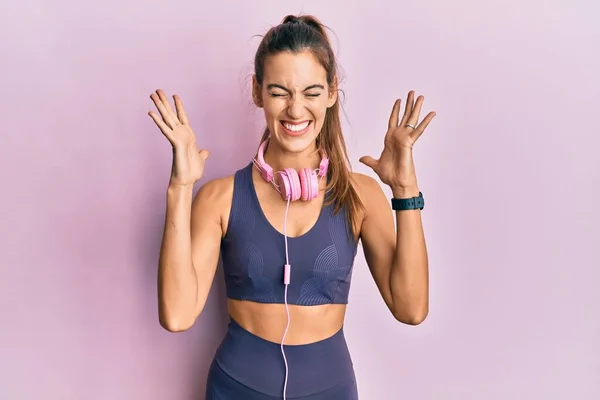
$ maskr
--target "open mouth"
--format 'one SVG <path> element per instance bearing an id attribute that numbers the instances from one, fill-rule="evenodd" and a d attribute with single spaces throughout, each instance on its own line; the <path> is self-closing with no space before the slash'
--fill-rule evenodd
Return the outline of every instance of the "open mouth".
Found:
<path id="1" fill-rule="evenodd" d="M 292 123 L 285 121 L 279 121 L 286 132 L 286 133 L 292 136 L 299 136 L 304 134 L 309 128 L 313 121 L 307 120 L 309 121 L 304 121 L 300 123 Z"/>

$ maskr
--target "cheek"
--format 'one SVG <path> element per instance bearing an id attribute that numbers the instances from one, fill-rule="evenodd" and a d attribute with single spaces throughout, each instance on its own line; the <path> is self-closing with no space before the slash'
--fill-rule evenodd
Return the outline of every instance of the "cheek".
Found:
<path id="1" fill-rule="evenodd" d="M 327 106 L 326 102 L 320 102 L 317 104 L 311 105 L 313 106 L 309 108 L 310 111 L 316 119 L 320 122 L 322 122 L 325 117 L 327 110 Z"/>
<path id="2" fill-rule="evenodd" d="M 263 105 L 263 110 L 266 118 L 270 120 L 279 120 L 286 111 L 287 103 L 283 101 L 276 101 L 279 99 L 267 99 Z M 324 118 L 327 111 L 328 102 L 326 98 L 321 98 L 310 101 L 307 101 L 304 106 L 310 113 L 310 114 L 321 123 Z"/>
<path id="3" fill-rule="evenodd" d="M 285 109 L 285 107 L 282 102 L 272 101 L 267 101 L 263 106 L 264 111 L 265 115 L 268 119 L 277 119 L 281 116 Z"/>
<path id="4" fill-rule="evenodd" d="M 307 108 L 315 117 L 319 118 L 323 118 L 325 115 L 327 111 L 328 102 L 325 96 L 321 96 L 320 98 L 314 99 L 307 104 Z"/>

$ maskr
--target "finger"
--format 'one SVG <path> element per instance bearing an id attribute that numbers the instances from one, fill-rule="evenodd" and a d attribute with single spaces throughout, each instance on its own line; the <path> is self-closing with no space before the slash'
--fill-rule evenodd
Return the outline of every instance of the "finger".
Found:
<path id="1" fill-rule="evenodd" d="M 412 112 L 413 107 L 414 103 L 414 91 L 411 90 L 408 94 L 404 113 L 402 118 L 400 122 L 400 126 L 405 126 Z"/>
<path id="2" fill-rule="evenodd" d="M 394 103 L 389 120 L 388 129 L 388 131 L 398 127 L 399 113 L 401 103 L 401 99 L 397 99 Z"/>
<path id="3" fill-rule="evenodd" d="M 210 154 L 210 152 L 208 150 L 204 149 L 202 150 L 200 150 L 199 153 L 200 157 L 205 161 L 209 158 Z"/>
<path id="4" fill-rule="evenodd" d="M 184 109 L 183 103 L 178 95 L 173 96 L 176 109 L 178 118 L 181 123 L 185 125 L 189 125 L 188 119 Z"/>
<path id="5" fill-rule="evenodd" d="M 378 160 L 375 160 L 373 157 L 369 156 L 364 156 L 360 158 L 359 161 L 360 162 L 373 169 L 375 169 L 376 166 L 378 162 Z"/>
<path id="6" fill-rule="evenodd" d="M 174 116 L 176 114 L 175 113 L 166 95 L 163 90 L 159 89 L 156 92 L 160 99 L 163 104 L 170 114 Z"/>
<path id="7" fill-rule="evenodd" d="M 417 127 L 410 135 L 415 141 L 422 135 L 429 124 L 433 119 L 436 115 L 436 113 L 434 112 L 430 112 Z"/>
<path id="8" fill-rule="evenodd" d="M 406 123 L 416 127 L 419 121 L 420 112 L 423 104 L 424 98 L 423 96 L 419 96 L 416 101 L 411 114 L 410 115 L 407 122 Z"/>
<path id="9" fill-rule="evenodd" d="M 152 93 L 151 96 L 150 96 L 160 114 L 164 122 L 171 128 L 173 128 L 176 124 L 173 117 L 170 113 L 166 108 L 156 93 Z"/>
<path id="10" fill-rule="evenodd" d="M 170 140 L 171 130 L 171 128 L 166 124 L 162 118 L 158 116 L 155 112 L 151 111 L 148 114 L 154 121 L 163 134 Z"/>

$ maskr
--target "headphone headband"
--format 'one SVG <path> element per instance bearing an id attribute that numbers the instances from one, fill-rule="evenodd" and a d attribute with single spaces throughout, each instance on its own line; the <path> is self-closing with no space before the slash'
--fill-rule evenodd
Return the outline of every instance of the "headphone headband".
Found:
<path id="1" fill-rule="evenodd" d="M 272 182 L 274 177 L 275 173 L 273 169 L 264 159 L 264 154 L 270 138 L 268 137 L 259 146 L 256 159 L 257 161 L 255 164 L 260 172 L 264 180 L 268 182 Z M 329 160 L 325 151 L 323 148 L 319 148 L 319 152 L 321 156 L 321 160 L 319 166 L 317 170 L 317 176 L 322 177 L 326 175 L 328 171 Z"/>

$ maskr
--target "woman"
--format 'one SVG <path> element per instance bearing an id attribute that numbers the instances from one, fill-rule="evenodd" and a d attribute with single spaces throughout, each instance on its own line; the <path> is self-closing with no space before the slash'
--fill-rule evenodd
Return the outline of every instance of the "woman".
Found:
<path id="1" fill-rule="evenodd" d="M 400 119 L 400 100 L 395 101 L 380 158 L 362 157 L 360 161 L 373 169 L 383 183 L 391 187 L 394 198 L 390 202 L 374 178 L 351 172 L 340 124 L 336 62 L 324 28 L 314 16 L 289 16 L 264 36 L 256 53 L 252 100 L 263 110 L 267 126 L 256 157 L 232 176 L 205 183 L 193 199 L 193 185 L 203 176 L 208 150 L 199 150 L 179 96 L 174 96 L 175 110 L 162 90 L 150 95 L 160 114 L 149 113 L 174 149 L 174 160 L 167 195 L 166 221 L 160 256 L 158 280 L 160 324 L 172 332 L 189 329 L 203 309 L 219 260 L 222 255 L 230 322 L 228 331 L 217 351 L 208 376 L 207 399 L 358 399 L 352 363 L 343 334 L 343 324 L 358 240 L 362 240 L 366 260 L 378 288 L 389 310 L 398 321 L 411 325 L 422 323 L 428 312 L 428 261 L 420 213 L 423 205 L 413 165 L 412 146 L 435 115 L 431 113 L 418 123 L 423 97 L 414 100 L 410 91 L 403 115 Z"/>

